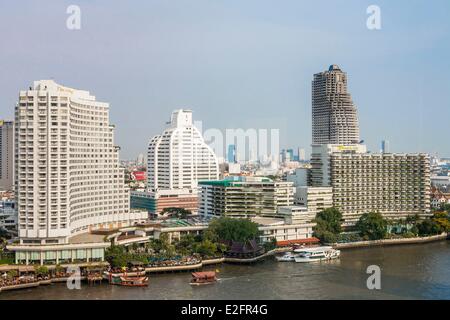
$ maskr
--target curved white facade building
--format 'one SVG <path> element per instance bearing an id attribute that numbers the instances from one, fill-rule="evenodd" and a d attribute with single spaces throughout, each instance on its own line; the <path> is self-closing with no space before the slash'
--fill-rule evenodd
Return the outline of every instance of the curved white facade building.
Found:
<path id="1" fill-rule="evenodd" d="M 52 80 L 34 81 L 34 86 L 26 91 L 20 91 L 19 98 L 15 113 L 16 121 L 16 191 L 19 222 L 19 235 L 21 243 L 42 244 L 65 243 L 70 236 L 100 227 L 107 228 L 130 224 L 133 220 L 145 218 L 141 213 L 131 213 L 129 206 L 129 191 L 124 182 L 124 171 L 119 165 L 118 152 L 119 148 L 114 145 L 114 126 L 109 123 L 109 104 L 97 101 L 88 91 L 77 90 L 59 85 Z"/>
<path id="2" fill-rule="evenodd" d="M 205 142 L 199 130 L 193 125 L 192 116 L 192 111 L 179 109 L 173 112 L 171 118 L 170 126 L 160 135 L 155 136 L 150 140 L 148 152 L 148 188 L 152 191 L 184 189 L 191 190 L 197 188 L 198 181 L 207 180 L 217 180 L 219 176 L 218 161 L 214 152 Z"/>

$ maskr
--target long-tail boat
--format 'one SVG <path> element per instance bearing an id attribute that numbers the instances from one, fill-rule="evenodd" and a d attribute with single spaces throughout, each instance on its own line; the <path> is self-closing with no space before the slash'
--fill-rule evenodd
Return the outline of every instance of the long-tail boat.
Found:
<path id="1" fill-rule="evenodd" d="M 191 285 L 203 285 L 215 283 L 217 280 L 216 276 L 216 272 L 212 271 L 209 271 L 205 272 L 196 272 L 192 273 L 192 278 L 190 282 Z"/>

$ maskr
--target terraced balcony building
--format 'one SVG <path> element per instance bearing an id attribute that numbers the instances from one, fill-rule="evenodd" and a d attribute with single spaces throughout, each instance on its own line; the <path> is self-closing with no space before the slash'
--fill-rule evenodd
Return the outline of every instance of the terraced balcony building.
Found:
<path id="1" fill-rule="evenodd" d="M 409 215 L 418 214 L 422 216 L 430 215 L 430 160 L 428 154 L 394 154 L 346 153 L 332 153 L 330 157 L 330 168 L 331 186 L 333 190 L 333 205 L 342 211 L 346 222 L 351 223 L 356 222 L 361 214 L 368 212 L 380 212 L 387 218 L 403 218 Z"/>
<path id="2" fill-rule="evenodd" d="M 235 180 L 205 181 L 199 183 L 200 190 L 199 209 L 199 214 L 206 216 L 224 216 L 243 217 L 266 216 L 277 216 L 278 208 L 284 206 L 293 206 L 295 189 L 292 182 L 277 182 L 267 178 L 252 178 L 248 177 Z"/>

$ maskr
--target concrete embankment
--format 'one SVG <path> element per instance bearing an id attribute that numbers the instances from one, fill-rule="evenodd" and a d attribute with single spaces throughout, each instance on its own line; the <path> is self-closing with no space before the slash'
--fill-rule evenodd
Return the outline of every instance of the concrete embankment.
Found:
<path id="1" fill-rule="evenodd" d="M 341 243 L 331 244 L 334 248 L 342 250 L 343 249 L 359 248 L 375 246 L 395 245 L 418 244 L 431 242 L 436 241 L 447 240 L 447 233 L 442 234 L 433 236 L 425 237 L 404 238 L 400 239 L 388 239 L 368 241 L 362 241 L 346 243 Z"/>
<path id="2" fill-rule="evenodd" d="M 70 278 L 64 277 L 62 278 L 55 278 L 51 279 L 32 282 L 13 285 L 8 286 L 0 287 L 0 292 L 5 291 L 15 290 L 22 289 L 37 287 L 41 285 L 50 285 L 51 283 L 66 282 Z M 85 280 L 87 278 L 85 277 L 81 277 L 81 280 Z"/>
<path id="3" fill-rule="evenodd" d="M 233 263 L 251 263 L 256 262 L 265 258 L 276 254 L 279 253 L 287 252 L 293 250 L 289 247 L 285 248 L 278 248 L 271 250 L 267 252 L 262 255 L 252 258 L 245 259 L 237 258 L 226 257 L 224 258 L 224 262 Z"/>
<path id="4" fill-rule="evenodd" d="M 169 272 L 176 271 L 186 271 L 195 270 L 205 266 L 219 264 L 226 262 L 229 263 L 251 263 L 256 262 L 265 258 L 273 255 L 291 250 L 291 248 L 277 248 L 267 252 L 262 255 L 252 258 L 245 259 L 226 257 L 217 258 L 211 259 L 207 259 L 203 260 L 197 264 L 185 265 L 175 266 L 153 267 L 148 267 L 144 269 L 148 273 Z"/>

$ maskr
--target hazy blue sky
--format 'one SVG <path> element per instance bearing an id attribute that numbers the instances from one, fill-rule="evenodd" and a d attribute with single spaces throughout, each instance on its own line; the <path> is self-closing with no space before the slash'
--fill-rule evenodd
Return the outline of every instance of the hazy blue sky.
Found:
<path id="1" fill-rule="evenodd" d="M 449 0 L 417 1 L 344 0 L 336 1 L 195 0 L 121 1 L 21 1 L 0 1 L 0 118 L 12 118 L 14 105 L 20 89 L 26 89 L 34 80 L 51 78 L 64 85 L 91 91 L 99 100 L 109 102 L 111 119 L 116 126 L 116 143 L 122 147 L 121 158 L 133 158 L 146 151 L 148 139 L 162 130 L 173 109 L 184 107 L 193 109 L 195 120 L 203 120 L 203 128 L 281 128 L 281 147 L 308 146 L 311 142 L 311 82 L 313 73 L 323 71 L 331 64 L 338 64 L 349 76 L 349 88 L 358 109 L 362 137 L 373 151 L 378 151 L 380 140 L 389 139 L 392 151 L 405 152 L 424 151 L 450 157 L 449 129 L 450 111 L 450 6 Z M 382 30 L 371 31 L 366 28 L 366 9 L 371 3 L 381 7 Z M 66 9 L 71 3 L 81 7 L 81 30 L 67 30 L 66 25 Z"/>

